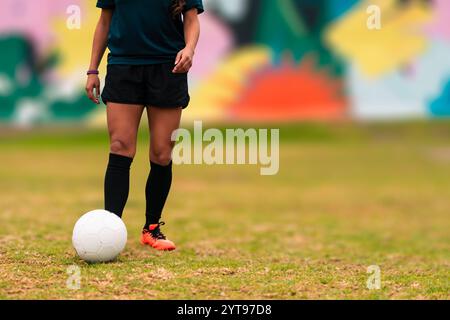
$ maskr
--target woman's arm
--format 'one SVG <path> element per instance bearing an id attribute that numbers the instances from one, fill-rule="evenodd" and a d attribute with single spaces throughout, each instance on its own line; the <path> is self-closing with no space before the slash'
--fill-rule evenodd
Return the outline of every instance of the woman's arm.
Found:
<path id="1" fill-rule="evenodd" d="M 199 39 L 200 33 L 200 25 L 198 17 L 198 12 L 196 8 L 194 8 L 184 13 L 184 30 L 186 43 L 186 47 L 178 53 L 173 71 L 175 73 L 187 73 L 192 66 L 195 49 L 197 45 Z"/>
<path id="2" fill-rule="evenodd" d="M 90 63 L 89 70 L 97 70 L 99 66 L 106 49 L 108 40 L 109 31 L 113 13 L 113 9 L 102 9 L 100 18 L 97 24 L 95 32 L 93 41 L 91 59 Z M 92 74 L 88 76 L 86 87 L 86 91 L 88 96 L 94 103 L 99 104 L 100 90 L 100 81 L 98 75 Z M 95 88 L 95 94 L 93 93 Z"/>

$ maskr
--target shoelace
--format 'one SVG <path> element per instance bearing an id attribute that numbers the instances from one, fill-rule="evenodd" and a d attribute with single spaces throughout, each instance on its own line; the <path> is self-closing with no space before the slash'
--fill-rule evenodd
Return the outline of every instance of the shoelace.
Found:
<path id="1" fill-rule="evenodd" d="M 166 236 L 161 232 L 160 227 L 161 226 L 165 225 L 165 222 L 159 222 L 157 227 L 150 231 L 149 229 L 148 231 L 152 236 L 154 238 L 160 240 L 166 240 Z"/>

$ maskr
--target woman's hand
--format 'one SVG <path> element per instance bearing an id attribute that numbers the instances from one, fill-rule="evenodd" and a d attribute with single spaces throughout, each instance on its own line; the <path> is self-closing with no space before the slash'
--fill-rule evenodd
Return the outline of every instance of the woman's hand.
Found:
<path id="1" fill-rule="evenodd" d="M 100 102 L 99 100 L 100 94 L 100 81 L 99 76 L 95 74 L 90 74 L 92 75 L 88 75 L 88 77 L 86 85 L 86 92 L 90 100 L 97 104 L 101 103 Z M 95 92 L 94 94 L 94 90 L 95 88 Z"/>
<path id="2" fill-rule="evenodd" d="M 187 73 L 190 69 L 191 68 L 193 63 L 194 52 L 195 51 L 190 48 L 186 47 L 178 53 L 178 54 L 175 61 L 175 66 L 173 70 L 173 73 Z"/>

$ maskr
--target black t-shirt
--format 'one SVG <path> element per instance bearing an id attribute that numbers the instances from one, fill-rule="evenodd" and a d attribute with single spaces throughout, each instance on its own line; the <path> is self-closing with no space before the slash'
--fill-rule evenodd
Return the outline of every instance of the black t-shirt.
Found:
<path id="1" fill-rule="evenodd" d="M 108 47 L 110 51 L 108 58 L 108 64 L 142 65 L 157 64 L 171 62 L 175 60 L 177 53 L 185 47 L 185 43 L 183 23 L 181 17 L 174 17 L 172 13 L 173 0 L 97 0 L 97 7 L 114 10 L 109 33 Z M 184 12 L 196 8 L 199 14 L 204 11 L 203 7 L 202 0 L 186 0 Z"/>

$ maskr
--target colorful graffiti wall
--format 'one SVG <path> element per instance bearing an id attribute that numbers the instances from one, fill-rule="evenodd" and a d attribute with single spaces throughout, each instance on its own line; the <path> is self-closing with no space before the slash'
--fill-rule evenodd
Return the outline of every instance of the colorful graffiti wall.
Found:
<path id="1" fill-rule="evenodd" d="M 190 79 L 192 102 L 184 117 L 187 122 L 196 119 L 216 121 L 277 121 L 354 119 L 358 120 L 424 118 L 444 117 L 450 115 L 450 0 L 372 0 L 205 0 L 207 11 L 201 16 L 202 34 Z M 1 0 L 0 5 L 0 122 L 19 125 L 81 122 L 96 125 L 104 125 L 105 107 L 93 105 L 84 95 L 85 72 L 88 64 L 93 33 L 99 13 L 94 0 Z M 380 28 L 369 28 L 367 23 L 376 18 L 377 7 L 379 11 Z M 70 18 L 80 16 L 80 28 L 70 28 Z M 100 74 L 105 75 L 104 63 Z"/>

